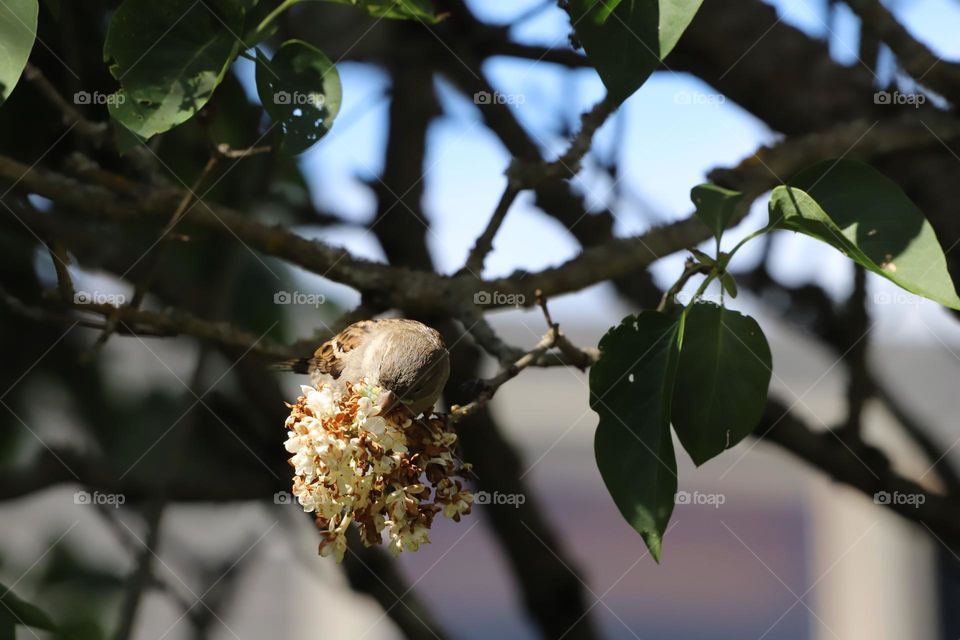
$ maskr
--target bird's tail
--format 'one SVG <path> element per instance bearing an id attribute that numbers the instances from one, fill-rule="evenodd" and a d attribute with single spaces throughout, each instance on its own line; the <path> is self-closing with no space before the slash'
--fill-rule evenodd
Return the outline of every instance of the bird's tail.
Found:
<path id="1" fill-rule="evenodd" d="M 287 371 L 302 374 L 306 374 L 310 372 L 312 358 L 295 358 L 274 363 L 270 365 L 270 369 L 278 371 Z"/>

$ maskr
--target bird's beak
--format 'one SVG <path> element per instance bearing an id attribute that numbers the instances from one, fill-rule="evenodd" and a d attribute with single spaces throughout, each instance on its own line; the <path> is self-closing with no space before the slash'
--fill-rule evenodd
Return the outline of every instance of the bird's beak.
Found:
<path id="1" fill-rule="evenodd" d="M 379 415 L 383 416 L 398 405 L 399 400 L 395 393 L 389 390 L 386 390 L 380 394 L 380 399 L 378 404 L 379 410 Z"/>

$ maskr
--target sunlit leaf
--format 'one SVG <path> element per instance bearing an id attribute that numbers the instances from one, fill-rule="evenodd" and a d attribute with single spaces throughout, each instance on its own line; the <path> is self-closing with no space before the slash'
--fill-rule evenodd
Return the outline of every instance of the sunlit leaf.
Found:
<path id="1" fill-rule="evenodd" d="M 691 191 L 691 199 L 696 208 L 694 214 L 710 229 L 714 236 L 718 247 L 723 234 L 736 211 L 736 207 L 744 195 L 740 192 L 728 189 L 709 183 L 696 186 Z"/>
<path id="2" fill-rule="evenodd" d="M 104 59 L 109 63 L 111 73 L 121 84 L 123 91 L 116 94 L 119 98 L 109 105 L 111 116 L 137 136 L 144 138 L 166 131 L 192 117 L 208 102 L 239 50 L 239 35 L 243 27 L 242 5 L 232 0 L 205 0 L 201 3 L 190 0 L 123 0 L 110 21 L 104 48 Z"/>
<path id="3" fill-rule="evenodd" d="M 269 61 L 260 51 L 257 55 L 256 80 L 258 93 L 265 110 L 283 130 L 283 150 L 295 154 L 304 151 L 316 142 L 330 130 L 341 105 L 341 87 L 339 75 L 335 66 L 322 51 L 302 41 L 292 40 L 284 43 Z"/>
<path id="4" fill-rule="evenodd" d="M 617 102 L 623 101 L 641 86 L 672 50 L 700 7 L 702 0 L 570 0 L 567 6 L 573 28 L 589 59 L 597 70 L 607 89 L 611 98 Z"/>
<path id="5" fill-rule="evenodd" d="M 37 0 L 3 0 L 0 4 L 0 105 L 5 102 L 16 85 L 25 67 L 35 41 L 39 8 Z"/>
<path id="6" fill-rule="evenodd" d="M 955 309 L 960 309 L 960 300 L 946 266 L 945 254 L 932 227 L 923 214 L 896 184 L 868 165 L 853 160 L 824 161 L 801 172 L 786 186 L 777 187 L 771 195 L 770 206 L 771 223 L 783 228 L 803 233 L 827 243 L 867 269 L 888 279 L 909 291 Z"/>
<path id="7" fill-rule="evenodd" d="M 326 0 L 326 1 L 352 5 L 363 8 L 372 16 L 403 19 L 416 19 L 432 23 L 437 22 L 436 9 L 432 0 Z"/>

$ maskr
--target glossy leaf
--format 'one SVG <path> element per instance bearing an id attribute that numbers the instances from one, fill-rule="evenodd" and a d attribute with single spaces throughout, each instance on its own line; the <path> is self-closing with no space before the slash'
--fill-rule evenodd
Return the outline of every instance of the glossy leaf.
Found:
<path id="1" fill-rule="evenodd" d="M 0 608 L 18 624 L 48 631 L 55 631 L 57 627 L 46 613 L 39 608 L 19 598 L 5 586 L 0 583 Z M 4 623 L 0 619 L 0 627 Z"/>
<path id="2" fill-rule="evenodd" d="M 600 342 L 601 358 L 590 370 L 591 407 L 600 416 L 595 436 L 595 453 L 598 466 L 607 488 L 624 518 L 640 533 L 654 558 L 659 561 L 663 535 L 673 509 L 677 483 L 675 456 L 669 426 L 673 382 L 677 358 L 677 340 L 678 324 L 676 318 L 652 311 L 645 311 L 637 316 L 630 316 L 607 333 Z"/>
<path id="3" fill-rule="evenodd" d="M 104 58 L 110 65 L 110 71 L 123 87 L 119 99 L 108 105 L 112 117 L 137 136 L 145 139 L 168 130 L 192 117 L 207 103 L 239 51 L 238 35 L 243 29 L 243 6 L 232 0 L 194 2 L 190 0 L 124 0 L 111 19 L 104 47 Z"/>
<path id="4" fill-rule="evenodd" d="M 258 50 L 256 73 L 256 84 L 261 101 L 265 109 L 275 121 L 279 123 L 284 135 L 283 150 L 295 154 L 304 151 L 326 134 L 332 126 L 341 104 L 341 87 L 339 75 L 335 66 L 323 52 L 304 42 L 297 40 L 292 40 L 284 43 L 270 61 Z"/>
<path id="5" fill-rule="evenodd" d="M 674 47 L 700 7 L 702 0 L 570 0 L 567 7 L 574 30 L 588 57 L 598 72 L 613 100 L 621 103 L 642 85 Z"/>
<path id="6" fill-rule="evenodd" d="M 736 298 L 738 294 L 738 289 L 735 278 L 728 272 L 725 272 L 719 275 L 719 280 L 724 291 L 732 298 Z"/>
<path id="7" fill-rule="evenodd" d="M 659 30 L 660 60 L 666 58 L 672 51 L 689 25 L 702 4 L 703 0 L 659 0 Z"/>
<path id="8" fill-rule="evenodd" d="M 25 67 L 36 38 L 37 23 L 39 8 L 37 0 L 3 0 L 0 4 L 0 105 L 5 102 L 16 85 Z"/>
<path id="9" fill-rule="evenodd" d="M 771 352 L 762 330 L 753 318 L 710 303 L 696 303 L 690 307 L 687 314 L 673 394 L 671 418 L 681 444 L 698 466 L 740 441 L 754 430 L 759 421 L 765 406 L 772 368 Z"/>
<path id="10" fill-rule="evenodd" d="M 279 27 L 275 18 L 264 24 L 276 8 L 275 4 L 265 0 L 261 2 L 253 2 L 251 6 L 245 7 L 244 16 L 243 42 L 246 48 L 251 48 L 275 35 Z M 263 25 L 263 29 L 259 28 Z"/>
<path id="11" fill-rule="evenodd" d="M 347 4 L 363 8 L 372 16 L 403 19 L 416 19 L 432 23 L 437 22 L 436 11 L 432 0 L 326 0 L 342 4 Z"/>
<path id="12" fill-rule="evenodd" d="M 699 263 L 707 267 L 711 268 L 716 265 L 716 260 L 712 257 L 705 253 L 695 248 L 691 248 L 690 250 Z"/>
<path id="13" fill-rule="evenodd" d="M 741 192 L 727 189 L 710 183 L 695 186 L 691 191 L 691 199 L 696 208 L 695 215 L 710 229 L 714 236 L 718 247 L 723 234 L 736 211 L 736 207 L 743 197 Z"/>
<path id="14" fill-rule="evenodd" d="M 955 309 L 960 309 L 960 301 L 946 266 L 945 254 L 932 227 L 921 212 L 896 184 L 868 165 L 850 159 L 820 163 L 801 172 L 786 186 L 777 187 L 772 194 L 770 204 L 771 223 L 818 239 L 836 248 L 856 262 L 911 292 Z"/>

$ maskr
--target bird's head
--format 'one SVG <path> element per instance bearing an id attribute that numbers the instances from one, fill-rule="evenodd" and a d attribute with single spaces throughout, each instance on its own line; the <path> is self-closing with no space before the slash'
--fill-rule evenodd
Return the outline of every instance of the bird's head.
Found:
<path id="1" fill-rule="evenodd" d="M 400 357 L 386 357 L 381 363 L 379 379 L 382 386 L 394 395 L 394 400 L 404 405 L 414 414 L 429 411 L 440 396 L 448 379 L 450 370 L 449 354 L 438 334 L 429 344 L 392 344 L 393 350 L 405 350 L 403 354 L 391 354 Z"/>

